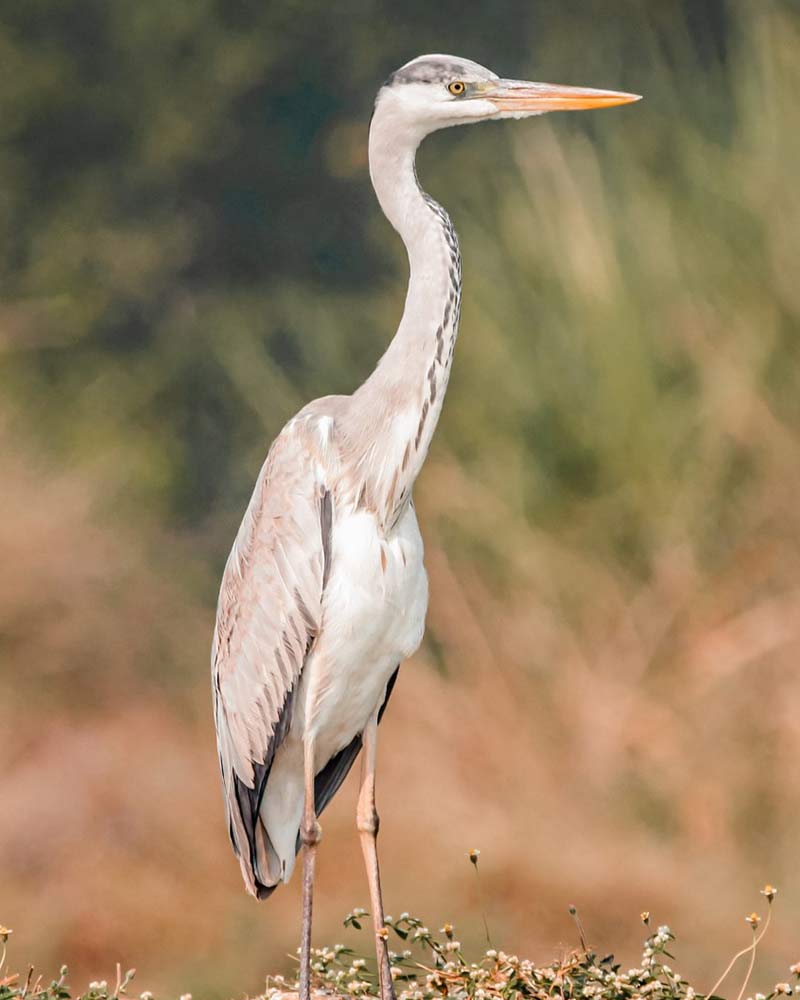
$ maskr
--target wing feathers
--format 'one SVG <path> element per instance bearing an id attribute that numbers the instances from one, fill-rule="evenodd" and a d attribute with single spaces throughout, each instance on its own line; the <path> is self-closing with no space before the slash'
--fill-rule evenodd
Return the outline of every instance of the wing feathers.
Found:
<path id="1" fill-rule="evenodd" d="M 222 581 L 212 653 L 213 686 L 220 761 L 230 832 L 248 891 L 263 898 L 280 875 L 276 870 L 277 858 L 258 814 L 272 761 L 291 724 L 292 700 L 305 660 L 319 630 L 322 596 L 329 568 L 333 506 L 330 492 L 320 478 L 321 466 L 312 435 L 296 420 L 278 436 L 262 469 L 227 564 Z"/>

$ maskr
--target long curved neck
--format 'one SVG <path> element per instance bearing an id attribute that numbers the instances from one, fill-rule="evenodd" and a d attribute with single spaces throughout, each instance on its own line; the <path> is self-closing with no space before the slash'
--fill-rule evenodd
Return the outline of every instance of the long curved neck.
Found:
<path id="1" fill-rule="evenodd" d="M 460 313 L 461 261 L 456 233 L 445 211 L 419 187 L 415 170 L 415 152 L 422 135 L 403 135 L 382 115 L 379 103 L 370 128 L 369 154 L 371 178 L 383 212 L 402 238 L 408 254 L 410 274 L 404 310 L 398 330 L 373 373 L 352 396 L 346 437 L 352 444 L 359 486 L 358 501 L 375 510 L 384 525 L 391 527 L 410 498 L 412 487 L 425 459 L 439 417 L 449 377 Z"/>

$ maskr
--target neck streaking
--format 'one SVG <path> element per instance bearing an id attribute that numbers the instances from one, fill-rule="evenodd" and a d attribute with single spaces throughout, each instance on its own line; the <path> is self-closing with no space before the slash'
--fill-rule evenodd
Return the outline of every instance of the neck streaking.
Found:
<path id="1" fill-rule="evenodd" d="M 383 211 L 403 240 L 408 254 L 410 277 L 403 315 L 398 330 L 372 375 L 353 395 L 343 430 L 354 468 L 353 496 L 356 503 L 373 509 L 386 529 L 391 527 L 410 498 L 412 487 L 426 456 L 440 414 L 451 367 L 460 314 L 461 260 L 456 233 L 445 210 L 420 188 L 414 166 L 414 155 L 421 136 L 404 136 L 383 119 L 378 106 L 370 130 L 370 174 Z"/>

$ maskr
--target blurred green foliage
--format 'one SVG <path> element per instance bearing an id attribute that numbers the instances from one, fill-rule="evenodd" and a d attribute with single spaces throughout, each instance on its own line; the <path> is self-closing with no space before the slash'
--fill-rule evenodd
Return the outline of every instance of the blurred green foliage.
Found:
<path id="1" fill-rule="evenodd" d="M 502 2 L 469 9 L 458 3 L 292 3 L 198 2 L 78 3 L 33 0 L 5 6 L 0 24 L 0 222 L 2 228 L 3 386 L 27 404 L 26 423 L 69 458 L 110 456 L 108 473 L 118 490 L 183 522 L 195 522 L 217 506 L 238 508 L 254 475 L 253 460 L 297 404 L 311 394 L 350 389 L 369 369 L 392 331 L 392 318 L 364 307 L 398 280 L 391 234 L 378 223 L 363 161 L 346 146 L 365 134 L 373 92 L 390 69 L 425 48 L 464 52 L 507 72 L 650 90 L 644 114 L 562 127 L 596 137 L 625 128 L 624 159 L 667 174 L 677 109 L 683 122 L 723 130 L 734 114 L 733 94 L 714 86 L 714 107 L 697 100 L 696 82 L 728 78 L 725 57 L 736 31 L 724 2 L 576 4 Z M 507 136 L 483 134 L 464 147 L 462 137 L 433 140 L 426 177 L 448 178 L 444 201 L 471 197 L 456 221 L 479 214 L 486 227 L 479 240 L 514 254 L 517 246 L 494 221 L 507 203 L 491 178 L 509 174 Z M 557 479 L 578 490 L 600 490 L 596 458 L 556 407 L 521 414 L 522 432 Z M 561 311 L 561 297 L 535 259 L 515 276 Z M 688 78 L 675 93 L 652 90 L 654 58 L 661 68 L 682 64 Z M 511 344 L 526 337 L 524 314 L 508 311 L 505 334 Z M 554 354 L 560 343 L 542 306 L 531 300 Z M 448 419 L 448 433 L 468 449 L 473 428 Z M 480 252 L 478 240 L 465 245 L 471 260 Z M 628 254 L 635 259 L 635 233 Z"/>

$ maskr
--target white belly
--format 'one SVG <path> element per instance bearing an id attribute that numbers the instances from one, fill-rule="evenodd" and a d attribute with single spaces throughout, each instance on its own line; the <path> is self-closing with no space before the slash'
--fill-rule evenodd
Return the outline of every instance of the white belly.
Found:
<path id="1" fill-rule="evenodd" d="M 294 863 L 294 846 L 303 806 L 303 744 L 313 741 L 316 772 L 363 731 L 373 712 L 382 704 L 388 680 L 401 661 L 415 652 L 422 638 L 429 592 L 423 562 L 423 544 L 413 508 L 409 505 L 390 534 L 382 538 L 375 518 L 366 510 L 334 516 L 331 551 L 331 569 L 324 596 L 321 631 L 305 665 L 294 702 L 291 728 L 274 759 L 262 807 L 262 817 L 283 865 L 284 878 L 288 878 Z"/>
<path id="2" fill-rule="evenodd" d="M 304 713 L 296 719 L 307 739 L 313 738 L 318 770 L 363 729 L 373 711 L 381 703 L 387 681 L 400 662 L 415 652 L 422 638 L 428 597 L 427 580 L 423 564 L 423 545 L 413 508 L 408 507 L 389 536 L 382 539 L 373 515 L 363 510 L 334 520 L 331 556 L 331 573 L 325 593 L 320 637 L 304 670 L 301 691 Z"/>

